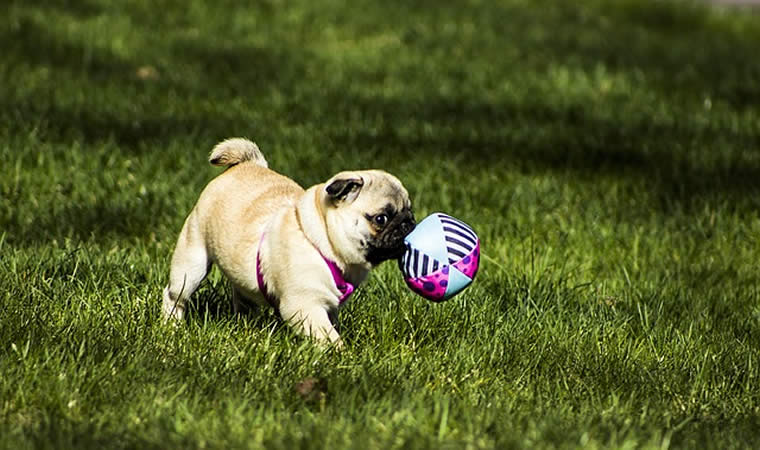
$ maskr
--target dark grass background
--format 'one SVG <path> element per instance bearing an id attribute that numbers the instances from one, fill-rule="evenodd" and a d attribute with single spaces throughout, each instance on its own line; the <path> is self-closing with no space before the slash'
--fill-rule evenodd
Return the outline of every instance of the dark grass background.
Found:
<path id="1" fill-rule="evenodd" d="M 483 448 L 666 447 L 750 448 L 760 437 L 760 305 L 758 264 L 760 257 L 760 17 L 751 10 L 713 9 L 697 3 L 659 1 L 345 2 L 41 1 L 9 1 L 0 23 L 0 437 L 3 448 Z M 343 169 L 377 167 L 398 175 L 410 191 L 419 217 L 443 210 L 472 224 L 483 240 L 485 258 L 477 282 L 460 296 L 442 305 L 429 304 L 407 290 L 393 264 L 382 267 L 341 312 L 346 352 L 324 354 L 293 334 L 267 311 L 237 319 L 230 312 L 228 287 L 216 271 L 198 291 L 189 321 L 176 330 L 159 321 L 160 296 L 174 239 L 201 189 L 218 171 L 206 164 L 206 154 L 218 140 L 239 135 L 255 139 L 274 168 L 309 186 Z"/>

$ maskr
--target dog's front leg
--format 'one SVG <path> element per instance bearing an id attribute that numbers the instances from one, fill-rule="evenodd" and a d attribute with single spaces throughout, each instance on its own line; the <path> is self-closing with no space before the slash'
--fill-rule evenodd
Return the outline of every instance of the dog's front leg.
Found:
<path id="1" fill-rule="evenodd" d="M 321 306 L 310 305 L 306 307 L 300 306 L 292 306 L 292 302 L 282 301 L 280 307 L 280 314 L 292 327 L 304 335 L 315 339 L 321 344 L 332 344 L 339 348 L 343 345 L 340 336 L 331 321 L 327 310 Z"/>

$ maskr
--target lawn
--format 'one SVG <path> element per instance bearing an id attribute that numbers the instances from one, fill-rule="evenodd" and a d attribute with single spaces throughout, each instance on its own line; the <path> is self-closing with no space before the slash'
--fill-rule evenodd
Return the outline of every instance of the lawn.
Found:
<path id="1" fill-rule="evenodd" d="M 760 435 L 760 14 L 679 1 L 388 1 L 9 0 L 0 21 L 0 448 L 265 448 L 269 449 L 316 448 L 751 448 Z M 324 352 L 298 336 L 267 310 L 238 318 L 231 312 L 229 287 L 215 269 L 196 295 L 187 322 L 175 328 L 160 322 L 160 300 L 176 235 L 202 187 L 220 171 L 205 160 L 213 144 L 232 135 L 255 139 L 273 168 L 308 186 L 347 168 L 382 168 L 400 177 L 410 192 L 418 218 L 442 210 L 469 222 L 482 238 L 484 259 L 476 282 L 460 296 L 438 305 L 408 291 L 395 264 L 383 264 L 340 312 L 345 350 Z"/>

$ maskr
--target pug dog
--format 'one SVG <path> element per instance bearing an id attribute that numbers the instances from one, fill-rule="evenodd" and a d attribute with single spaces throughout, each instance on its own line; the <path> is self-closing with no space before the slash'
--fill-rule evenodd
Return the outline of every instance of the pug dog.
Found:
<path id="1" fill-rule="evenodd" d="M 334 325 L 339 305 L 365 280 L 371 269 L 384 261 L 399 258 L 405 250 L 404 237 L 416 226 L 408 192 L 397 178 L 381 170 L 346 171 L 305 190 L 291 179 L 272 170 L 257 145 L 247 139 L 233 138 L 217 144 L 210 154 L 209 163 L 227 168 L 206 186 L 184 224 L 172 256 L 169 281 L 163 292 L 162 316 L 168 320 L 182 320 L 188 299 L 206 276 L 212 264 L 216 264 L 233 286 L 233 309 L 238 312 L 246 301 L 276 309 L 281 317 L 302 334 L 314 338 L 321 343 L 341 345 L 341 339 Z"/>

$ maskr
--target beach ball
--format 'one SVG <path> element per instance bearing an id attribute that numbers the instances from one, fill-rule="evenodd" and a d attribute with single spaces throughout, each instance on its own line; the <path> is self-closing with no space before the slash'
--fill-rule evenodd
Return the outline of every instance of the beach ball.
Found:
<path id="1" fill-rule="evenodd" d="M 472 283 L 479 267 L 480 253 L 480 241 L 473 229 L 465 223 L 449 215 L 438 212 L 430 215 L 417 224 L 415 228 L 404 240 L 406 251 L 399 260 L 399 266 L 409 288 L 424 298 L 436 302 L 448 300 L 463 290 Z"/>

